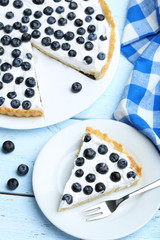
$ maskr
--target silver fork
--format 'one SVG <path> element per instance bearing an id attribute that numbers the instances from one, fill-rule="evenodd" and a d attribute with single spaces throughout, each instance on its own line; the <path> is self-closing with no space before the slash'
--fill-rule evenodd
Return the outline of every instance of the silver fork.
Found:
<path id="1" fill-rule="evenodd" d="M 122 202 L 130 198 L 139 194 L 155 188 L 160 186 L 160 179 L 159 179 L 135 191 L 131 192 L 131 193 L 126 195 L 121 198 L 114 200 L 110 200 L 101 202 L 95 205 L 84 210 L 83 211 L 84 213 L 88 213 L 85 215 L 90 218 L 87 218 L 87 221 L 91 221 L 96 220 L 107 217 L 113 213 Z"/>

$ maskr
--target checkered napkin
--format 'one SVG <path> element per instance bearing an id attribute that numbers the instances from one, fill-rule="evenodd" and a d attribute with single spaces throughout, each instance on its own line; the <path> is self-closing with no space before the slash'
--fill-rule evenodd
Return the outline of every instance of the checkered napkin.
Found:
<path id="1" fill-rule="evenodd" d="M 160 151 L 160 0 L 131 0 L 129 5 L 126 24 L 123 37 L 121 48 L 122 51 L 128 59 L 130 61 L 135 65 L 124 91 L 122 98 L 118 107 L 114 114 L 115 119 L 131 125 L 135 127 L 152 140 L 156 146 Z"/>

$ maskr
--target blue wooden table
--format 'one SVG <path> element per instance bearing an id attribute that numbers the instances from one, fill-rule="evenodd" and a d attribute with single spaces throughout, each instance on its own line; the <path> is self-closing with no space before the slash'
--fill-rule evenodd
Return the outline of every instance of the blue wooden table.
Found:
<path id="1" fill-rule="evenodd" d="M 112 118 L 112 115 L 117 106 L 130 73 L 133 67 L 132 64 L 127 61 L 123 55 L 120 55 L 120 61 L 116 73 L 112 82 L 109 87 L 99 99 L 89 108 L 71 119 L 61 123 L 40 129 L 23 131 L 21 130 L 9 130 L 0 128 L 0 147 L 5 140 L 12 140 L 15 144 L 16 147 L 14 152 L 10 154 L 5 154 L 0 151 L 0 240 L 25 240 L 30 239 L 47 240 L 51 239 L 58 240 L 75 240 L 77 239 L 61 231 L 54 226 L 48 221 L 40 210 L 35 200 L 32 188 L 32 171 L 34 163 L 39 152 L 46 142 L 57 132 L 69 125 L 84 119 L 97 118 Z M 134 239 L 138 240 L 143 239 L 160 239 L 160 210 L 158 210 L 151 220 L 142 228 L 133 234 L 123 239 Z M 117 25 L 120 37 L 121 38 L 124 26 L 128 4 L 129 0 L 125 0 L 121 1 L 117 0 L 107 0 Z M 19 187 L 14 191 L 9 191 L 6 186 L 7 180 L 13 177 L 17 178 L 19 182 Z M 23 163 L 29 165 L 29 172 L 26 176 L 22 177 L 17 176 L 16 171 L 18 166 Z"/>

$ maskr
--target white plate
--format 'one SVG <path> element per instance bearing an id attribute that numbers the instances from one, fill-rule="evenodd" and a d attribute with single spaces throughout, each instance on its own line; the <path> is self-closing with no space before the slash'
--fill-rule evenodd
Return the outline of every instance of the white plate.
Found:
<path id="1" fill-rule="evenodd" d="M 28 118 L 23 118 L 11 117 L 3 115 L 0 115 L 0 127 L 12 129 L 31 129 L 43 127 L 58 123 L 74 116 L 84 110 L 88 108 L 96 99 L 100 97 L 107 88 L 112 80 L 117 67 L 119 58 L 120 50 L 120 46 L 118 32 L 116 29 L 116 40 L 115 49 L 111 63 L 107 72 L 105 76 L 100 80 L 95 81 L 75 70 L 45 55 L 36 49 L 33 50 L 33 53 L 35 62 L 36 72 L 38 79 L 40 91 L 44 109 L 44 117 Z M 79 81 L 82 85 L 82 90 L 77 94 L 71 93 L 71 87 L 73 83 Z"/>
<path id="2" fill-rule="evenodd" d="M 122 144 L 126 150 L 131 154 L 142 167 L 143 176 L 140 183 L 136 186 L 114 193 L 109 197 L 105 197 L 105 199 L 117 198 L 151 182 L 159 178 L 160 160 L 159 153 L 150 141 L 136 130 L 128 125 L 112 120 L 86 120 L 68 127 L 56 134 L 45 146 L 40 153 L 35 164 L 33 174 L 33 189 L 38 205 L 47 218 L 56 226 L 67 233 L 78 238 L 85 239 L 99 240 L 114 239 L 120 238 L 130 234 L 137 230 L 149 221 L 157 210 L 160 204 L 160 188 L 155 189 L 132 198 L 123 203 L 117 210 L 117 211 L 107 218 L 102 219 L 98 221 L 86 222 L 84 215 L 82 214 L 82 210 L 100 201 L 101 200 L 96 200 L 90 203 L 59 213 L 58 214 L 57 210 L 64 186 L 70 174 L 73 165 L 73 161 L 80 145 L 80 140 L 84 132 L 86 126 L 91 126 L 104 132 L 108 133 L 109 136 Z M 104 197 L 100 199 L 104 201 Z"/>

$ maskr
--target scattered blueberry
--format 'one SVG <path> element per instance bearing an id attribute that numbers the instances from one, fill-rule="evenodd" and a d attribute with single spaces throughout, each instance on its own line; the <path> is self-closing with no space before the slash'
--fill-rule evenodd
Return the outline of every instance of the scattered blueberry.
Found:
<path id="1" fill-rule="evenodd" d="M 31 39 L 31 35 L 27 33 L 23 33 L 21 39 L 23 42 L 29 42 Z"/>
<path id="2" fill-rule="evenodd" d="M 23 62 L 21 58 L 15 58 L 12 63 L 13 66 L 16 67 L 20 67 L 21 66 Z"/>
<path id="3" fill-rule="evenodd" d="M 87 182 L 91 183 L 95 181 L 96 179 L 96 178 L 95 174 L 91 174 L 91 173 L 87 175 L 85 179 L 86 179 Z"/>
<path id="4" fill-rule="evenodd" d="M 102 163 L 100 163 L 96 165 L 96 171 L 101 174 L 106 174 L 107 173 L 109 169 L 107 165 L 108 164 Z"/>
<path id="5" fill-rule="evenodd" d="M 45 29 L 45 33 L 48 35 L 53 35 L 54 31 L 53 28 L 50 27 L 46 27 Z"/>
<path id="6" fill-rule="evenodd" d="M 73 82 L 71 89 L 73 93 L 77 93 L 81 91 L 82 87 L 81 83 L 77 82 L 75 82 L 74 84 Z"/>
<path id="7" fill-rule="evenodd" d="M 57 39 L 62 39 L 64 35 L 64 33 L 60 30 L 56 30 L 54 33 L 54 37 Z"/>
<path id="8" fill-rule="evenodd" d="M 70 12 L 67 14 L 67 18 L 70 20 L 72 20 L 76 18 L 76 14 L 74 12 Z"/>
<path id="9" fill-rule="evenodd" d="M 85 56 L 84 61 L 85 63 L 89 65 L 90 64 L 92 63 L 92 58 L 89 56 Z"/>
<path id="10" fill-rule="evenodd" d="M 8 92 L 7 97 L 10 99 L 14 99 L 16 96 L 17 98 L 17 96 L 16 92 L 12 91 L 14 92 Z"/>
<path id="11" fill-rule="evenodd" d="M 76 167 L 77 166 L 81 166 L 84 165 L 85 159 L 82 157 L 78 157 L 75 162 Z"/>
<path id="12" fill-rule="evenodd" d="M 0 55 L 1 57 L 4 53 L 4 48 L 0 46 Z"/>
<path id="13" fill-rule="evenodd" d="M 3 30 L 4 30 L 5 33 L 11 33 L 13 29 L 14 28 L 10 25 L 6 25 Z"/>
<path id="14" fill-rule="evenodd" d="M 4 35 L 1 39 L 1 43 L 6 46 L 10 44 L 11 40 L 11 37 L 8 35 Z"/>
<path id="15" fill-rule="evenodd" d="M 15 79 L 15 83 L 19 85 L 20 84 L 24 81 L 24 78 L 22 77 L 18 77 Z"/>
<path id="16" fill-rule="evenodd" d="M 73 32 L 69 31 L 64 34 L 64 38 L 66 41 L 70 41 L 74 39 L 74 35 L 75 36 Z"/>
<path id="17" fill-rule="evenodd" d="M 58 25 L 60 26 L 63 26 L 67 24 L 67 19 L 62 17 L 62 19 L 61 17 L 58 21 Z"/>
<path id="18" fill-rule="evenodd" d="M 17 171 L 18 175 L 23 176 L 27 174 L 29 170 L 28 166 L 24 164 L 22 164 L 18 166 Z"/>
<path id="19" fill-rule="evenodd" d="M 117 166 L 121 169 L 123 169 L 127 167 L 128 163 L 125 159 L 119 159 L 117 163 Z"/>
<path id="20" fill-rule="evenodd" d="M 131 171 L 127 173 L 127 178 L 134 178 L 135 180 L 136 176 L 136 173 L 133 171 Z"/>
<path id="21" fill-rule="evenodd" d="M 34 17 L 37 19 L 41 18 L 42 16 L 42 12 L 41 11 L 37 11 L 34 13 Z"/>
<path id="22" fill-rule="evenodd" d="M 6 62 L 7 63 L 3 63 L 0 68 L 2 72 L 3 70 L 4 72 L 7 71 L 13 67 L 8 63 Z"/>
<path id="23" fill-rule="evenodd" d="M 9 2 L 9 0 L 0 0 L 0 5 L 3 6 L 7 6 Z"/>
<path id="24" fill-rule="evenodd" d="M 4 142 L 2 146 L 2 151 L 5 153 L 9 153 L 13 151 L 14 151 L 15 147 L 14 143 L 12 141 L 8 140 Z"/>
<path id="25" fill-rule="evenodd" d="M 58 6 L 55 11 L 59 14 L 63 13 L 65 10 L 63 6 Z"/>
<path id="26" fill-rule="evenodd" d="M 86 42 L 84 46 L 87 51 L 91 51 L 92 50 L 94 46 L 92 42 L 88 41 L 89 42 Z"/>
<path id="27" fill-rule="evenodd" d="M 19 9 L 23 6 L 23 2 L 20 0 L 16 0 L 13 2 L 13 6 L 18 9 Z"/>
<path id="28" fill-rule="evenodd" d="M 31 53 L 27 53 L 26 56 L 29 60 L 32 59 L 32 54 Z"/>
<path id="29" fill-rule="evenodd" d="M 93 41 L 95 41 L 97 39 L 97 35 L 94 33 L 90 33 L 88 36 L 88 40 Z"/>
<path id="30" fill-rule="evenodd" d="M 77 169 L 79 170 L 76 170 L 75 175 L 77 177 L 82 177 L 84 173 L 85 172 L 81 169 Z"/>
<path id="31" fill-rule="evenodd" d="M 107 36 L 103 35 L 101 35 L 100 38 L 101 41 L 103 41 L 107 40 Z"/>
<path id="32" fill-rule="evenodd" d="M 7 12 L 5 16 L 6 16 L 7 19 L 12 19 L 14 17 L 14 13 L 12 11 L 8 11 L 10 12 Z"/>
<path id="33" fill-rule="evenodd" d="M 14 49 L 11 54 L 12 56 L 12 57 L 16 58 L 20 56 L 21 55 L 21 51 L 18 49 Z"/>
<path id="34" fill-rule="evenodd" d="M 39 5 L 43 4 L 45 0 L 32 0 L 33 2 L 34 3 L 38 5 Z"/>
<path id="35" fill-rule="evenodd" d="M 56 21 L 57 20 L 53 17 L 48 17 L 47 22 L 49 24 L 54 24 Z"/>
<path id="36" fill-rule="evenodd" d="M 22 105 L 23 109 L 27 110 L 31 108 L 31 102 L 27 100 L 23 101 Z"/>
<path id="37" fill-rule="evenodd" d="M 78 44 L 83 44 L 85 41 L 83 37 L 78 37 L 76 40 Z"/>
<path id="38" fill-rule="evenodd" d="M 28 62 L 23 62 L 21 66 L 24 71 L 27 71 L 31 68 L 31 64 Z"/>
<path id="39" fill-rule="evenodd" d="M 26 86 L 29 87 L 35 87 L 36 85 L 36 83 L 35 78 L 31 77 L 30 77 L 26 79 L 25 82 Z"/>
<path id="40" fill-rule="evenodd" d="M 85 19 L 86 22 L 91 22 L 92 18 L 91 16 L 86 16 Z"/>
<path id="41" fill-rule="evenodd" d="M 95 25 L 89 25 L 87 29 L 88 32 L 91 33 L 96 31 L 96 29 Z"/>
<path id="42" fill-rule="evenodd" d="M 85 148 L 83 155 L 86 159 L 91 160 L 95 158 L 96 154 L 96 152 L 91 148 L 87 148 L 86 150 Z"/>
<path id="43" fill-rule="evenodd" d="M 32 15 L 32 10 L 28 8 L 24 10 L 23 13 L 24 15 L 28 16 Z"/>
<path id="44" fill-rule="evenodd" d="M 17 179 L 13 178 L 12 178 L 8 180 L 7 185 L 8 189 L 11 190 L 15 190 L 19 185 L 19 183 Z"/>
<path id="45" fill-rule="evenodd" d="M 104 60 L 106 56 L 105 53 L 101 52 L 99 54 L 98 52 L 97 58 L 100 60 Z"/>
<path id="46" fill-rule="evenodd" d="M 51 39 L 48 37 L 44 37 L 41 42 L 42 42 L 42 45 L 46 46 L 50 46 L 51 44 Z"/>
<path id="47" fill-rule="evenodd" d="M 71 47 L 69 43 L 64 43 L 62 44 L 62 48 L 64 51 L 68 51 L 70 48 Z"/>
<path id="48" fill-rule="evenodd" d="M 0 91 L 3 87 L 3 84 L 0 80 Z"/>
<path id="49" fill-rule="evenodd" d="M 43 13 L 46 15 L 51 15 L 53 12 L 53 8 L 49 6 L 48 6 L 44 8 Z"/>
<path id="50" fill-rule="evenodd" d="M 78 54 L 77 53 L 75 50 L 71 49 L 70 51 L 69 49 L 68 56 L 70 57 L 74 57 Z"/>
<path id="51" fill-rule="evenodd" d="M 22 25 L 20 28 L 20 32 L 23 33 L 27 32 L 28 31 L 28 27 L 26 25 Z"/>
<path id="52" fill-rule="evenodd" d="M 30 27 L 35 30 L 36 30 L 40 28 L 41 27 L 41 23 L 37 20 L 33 20 L 32 22 L 31 20 Z"/>
<path id="53" fill-rule="evenodd" d="M 21 20 L 23 24 L 24 23 L 25 24 L 29 22 L 30 20 L 28 16 L 23 16 Z"/>
<path id="54" fill-rule="evenodd" d="M 119 172 L 112 172 L 110 176 L 110 178 L 113 182 L 117 182 L 121 180 L 121 176 Z"/>
<path id="55" fill-rule="evenodd" d="M 0 23 L 0 29 L 1 31 L 4 27 L 4 25 L 1 21 Z"/>
<path id="56" fill-rule="evenodd" d="M 93 190 L 94 189 L 90 186 L 85 186 L 83 189 L 84 194 L 88 195 L 92 194 Z"/>
<path id="57" fill-rule="evenodd" d="M 34 89 L 30 88 L 27 88 L 25 91 L 25 96 L 28 98 L 30 98 L 34 96 L 35 94 L 35 93 Z"/>
<path id="58" fill-rule="evenodd" d="M 77 9 L 78 6 L 76 2 L 71 2 L 70 1 L 69 8 L 73 10 Z"/>
<path id="59" fill-rule="evenodd" d="M 2 80 L 4 83 L 8 83 L 12 82 L 13 78 L 13 75 L 10 73 L 5 73 L 2 78 Z"/>
<path id="60" fill-rule="evenodd" d="M 98 147 L 98 153 L 102 155 L 106 154 L 108 151 L 108 149 L 106 145 L 102 144 Z"/>
<path id="61" fill-rule="evenodd" d="M 73 199 L 72 195 L 68 194 L 64 194 L 66 195 L 63 195 L 62 200 L 65 200 L 68 204 L 72 204 L 73 200 Z"/>
<path id="62" fill-rule="evenodd" d="M 60 47 L 60 43 L 57 41 L 53 41 L 51 45 L 51 49 L 55 51 L 57 51 Z"/>
<path id="63" fill-rule="evenodd" d="M 11 107 L 15 109 L 19 108 L 20 104 L 20 101 L 17 99 L 13 99 L 10 104 L 11 104 Z"/>
<path id="64" fill-rule="evenodd" d="M 13 24 L 13 28 L 17 30 L 19 30 L 21 28 L 22 24 L 20 22 L 16 22 Z"/>
<path id="65" fill-rule="evenodd" d="M 97 15 L 96 16 L 96 20 L 99 21 L 103 21 L 105 18 L 103 14 L 99 14 Z"/>
<path id="66" fill-rule="evenodd" d="M 77 27 L 79 27 L 83 25 L 83 20 L 79 19 L 77 19 L 74 21 L 74 25 Z"/>
<path id="67" fill-rule="evenodd" d="M 32 35 L 32 37 L 36 39 L 40 37 L 41 34 L 40 31 L 36 30 L 34 30 L 31 35 Z"/>
<path id="68" fill-rule="evenodd" d="M 95 187 L 95 191 L 98 192 L 102 192 L 103 193 L 104 192 L 106 188 L 104 184 L 101 182 L 100 182 L 96 184 Z"/>
<path id="69" fill-rule="evenodd" d="M 85 135 L 84 140 L 84 142 L 89 142 L 91 140 L 91 136 L 89 135 Z"/>
<path id="70" fill-rule="evenodd" d="M 4 103 L 5 99 L 6 98 L 0 97 L 0 106 Z"/>
<path id="71" fill-rule="evenodd" d="M 71 188 L 73 188 L 71 189 L 75 192 L 80 192 L 82 189 L 81 185 L 78 183 L 74 183 Z"/>
<path id="72" fill-rule="evenodd" d="M 85 9 L 85 13 L 88 15 L 92 15 L 94 13 L 94 9 L 92 7 L 88 7 Z"/>
<path id="73" fill-rule="evenodd" d="M 82 35 L 84 35 L 86 31 L 83 27 L 81 27 L 77 29 L 77 34 Z"/>
<path id="74" fill-rule="evenodd" d="M 13 38 L 11 41 L 11 45 L 14 47 L 19 47 L 21 44 L 21 40 L 17 38 Z"/>
<path id="75" fill-rule="evenodd" d="M 109 157 L 110 161 L 114 163 L 118 161 L 119 157 L 120 156 L 116 153 L 111 153 Z"/>

